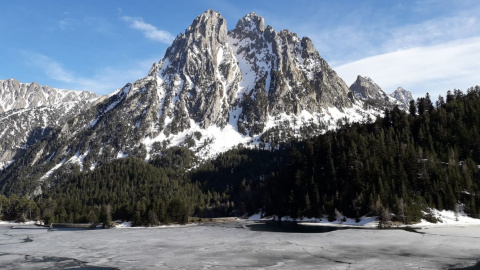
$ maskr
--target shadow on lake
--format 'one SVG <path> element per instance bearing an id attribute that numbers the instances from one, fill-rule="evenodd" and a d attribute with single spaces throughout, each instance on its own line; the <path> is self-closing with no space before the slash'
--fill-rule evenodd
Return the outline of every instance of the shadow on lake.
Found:
<path id="1" fill-rule="evenodd" d="M 251 224 L 245 225 L 245 228 L 249 229 L 253 231 L 271 232 L 292 233 L 326 233 L 338 230 L 360 229 L 361 230 L 403 230 L 409 232 L 415 233 L 424 234 L 423 232 L 419 232 L 415 229 L 410 227 L 400 227 L 386 228 L 366 227 L 344 226 L 334 226 L 315 224 L 311 224 L 299 222 L 291 221 L 284 221 L 280 222 L 276 221 L 266 221 L 264 222 L 258 222 Z"/>
<path id="2" fill-rule="evenodd" d="M 338 230 L 353 229 L 362 229 L 364 228 L 348 227 L 343 227 L 323 225 L 306 225 L 305 223 L 301 223 L 289 221 L 277 222 L 279 221 L 266 221 L 268 222 L 255 223 L 246 225 L 246 229 L 247 228 L 253 231 L 271 232 L 294 233 L 325 233 L 334 231 Z"/>

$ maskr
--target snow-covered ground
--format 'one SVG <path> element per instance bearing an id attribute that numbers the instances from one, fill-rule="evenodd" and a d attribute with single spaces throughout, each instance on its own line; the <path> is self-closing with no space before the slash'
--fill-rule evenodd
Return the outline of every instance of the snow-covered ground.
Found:
<path id="1" fill-rule="evenodd" d="M 347 226 L 370 227 L 378 227 L 379 223 L 378 217 L 369 217 L 365 216 L 360 218 L 358 222 L 352 218 L 347 218 L 340 214 L 334 221 L 329 221 L 327 216 L 320 218 L 309 218 L 305 217 L 297 218 L 284 217 L 270 216 L 264 217 L 260 212 L 249 217 L 248 220 L 253 221 L 268 221 L 281 219 L 283 221 L 294 221 L 312 226 L 318 225 L 337 226 Z M 472 218 L 470 217 L 461 210 L 456 213 L 450 210 L 442 210 L 430 209 L 432 215 L 438 219 L 438 223 L 432 223 L 422 219 L 420 223 L 412 224 L 408 225 L 414 228 L 448 226 L 479 225 L 480 227 L 480 219 Z M 407 225 L 398 225 L 397 223 L 396 227 L 406 227 Z M 462 208 L 460 203 L 458 207 Z"/>
<path id="2" fill-rule="evenodd" d="M 442 210 L 440 211 L 435 209 L 431 209 L 431 214 L 440 220 L 436 223 L 431 223 L 423 219 L 420 223 L 414 225 L 417 227 L 423 227 L 427 226 L 429 227 L 434 226 L 439 227 L 437 226 L 454 225 L 480 225 L 480 219 L 477 219 L 469 217 L 462 210 L 456 213 L 450 210 Z"/>
<path id="3" fill-rule="evenodd" d="M 328 221 L 328 217 L 318 218 L 309 218 L 305 217 L 299 218 L 291 218 L 287 216 L 279 218 L 281 221 L 293 221 L 301 223 L 312 226 L 318 225 L 337 226 L 350 226 L 373 227 L 378 227 L 379 222 L 378 217 L 364 217 L 360 218 L 359 222 L 352 218 L 347 218 L 340 215 L 336 220 L 332 221 Z M 248 218 L 248 220 L 253 221 L 262 221 L 279 220 L 278 217 L 264 217 L 260 214 L 255 214 Z"/>
<path id="4" fill-rule="evenodd" d="M 267 269 L 272 268 L 295 269 L 440 269 L 468 267 L 479 264 L 480 236 L 480 225 L 431 227 L 418 230 L 418 233 L 401 230 L 380 230 L 369 228 L 342 229 L 323 233 L 286 233 L 248 230 L 248 226 L 254 221 L 238 221 L 223 223 L 210 223 L 193 226 L 128 229 L 121 228 L 105 230 L 50 230 L 29 225 L 13 230 L 11 225 L 0 225 L 0 264 L 2 269 L 101 269 L 161 269 L 230 269 L 234 268 L 251 269 Z"/>

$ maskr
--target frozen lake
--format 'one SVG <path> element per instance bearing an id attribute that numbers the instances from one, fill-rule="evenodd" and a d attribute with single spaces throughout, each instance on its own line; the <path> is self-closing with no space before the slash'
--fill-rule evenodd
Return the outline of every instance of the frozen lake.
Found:
<path id="1" fill-rule="evenodd" d="M 476 225 L 432 227 L 421 229 L 416 232 L 400 230 L 350 229 L 328 230 L 324 232 L 314 232 L 296 233 L 281 231 L 266 231 L 257 225 L 253 226 L 254 230 L 247 228 L 252 222 L 241 221 L 229 223 L 193 225 L 173 228 L 127 228 L 104 230 L 50 230 L 33 226 L 23 226 L 13 230 L 10 225 L 0 225 L 0 265 L 2 269 L 192 269 L 229 269 L 233 268 L 252 269 L 392 269 L 475 269 L 469 267 L 480 266 L 480 226 Z"/>

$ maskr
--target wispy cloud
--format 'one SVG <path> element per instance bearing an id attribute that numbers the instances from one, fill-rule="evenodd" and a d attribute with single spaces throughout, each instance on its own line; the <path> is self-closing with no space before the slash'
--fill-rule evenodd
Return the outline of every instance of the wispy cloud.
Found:
<path id="1" fill-rule="evenodd" d="M 438 9 L 443 6 L 442 2 L 427 0 L 429 1 L 420 1 L 415 5 L 402 8 L 394 14 L 405 14 L 416 19 L 403 19 L 399 17 L 389 16 L 378 16 L 366 22 L 364 17 L 351 12 L 336 24 L 329 24 L 324 27 L 313 20 L 298 27 L 306 35 L 311 37 L 320 53 L 325 56 L 327 60 L 334 65 L 339 65 L 377 55 L 418 47 L 435 45 L 457 40 L 480 36 L 480 20 L 478 16 L 480 9 L 480 3 L 472 3 L 468 9 L 460 5 L 456 10 L 454 6 L 450 12 L 443 12 L 438 15 L 431 11 L 434 8 Z M 423 14 L 428 11 L 415 11 L 420 7 L 430 7 L 429 14 Z"/>
<path id="2" fill-rule="evenodd" d="M 164 43 L 168 45 L 170 45 L 174 38 L 174 36 L 168 32 L 163 30 L 158 29 L 154 26 L 150 24 L 144 22 L 142 18 L 135 18 L 127 16 L 122 16 L 121 19 L 130 24 L 129 26 L 134 29 L 138 30 L 142 32 L 146 38 Z"/>
<path id="3" fill-rule="evenodd" d="M 446 42 L 447 41 L 460 39 L 475 36 L 480 34 L 480 21 L 474 16 L 460 16 L 456 17 L 450 17 L 438 18 L 434 20 L 429 20 L 419 23 L 396 28 L 391 31 L 391 35 L 383 44 L 381 49 L 384 51 L 393 51 L 401 49 L 430 45 Z"/>
<path id="4" fill-rule="evenodd" d="M 68 83 L 72 83 L 76 80 L 73 72 L 67 70 L 59 63 L 48 57 L 44 55 L 30 52 L 23 52 L 24 57 L 25 55 L 34 66 L 41 67 L 45 74 L 50 78 L 60 82 Z"/>
<path id="5" fill-rule="evenodd" d="M 353 83 L 357 75 L 368 75 L 387 92 L 393 91 L 396 87 L 401 86 L 411 91 L 417 96 L 422 96 L 428 91 L 434 98 L 440 94 L 444 95 L 446 91 L 455 88 L 464 90 L 468 87 L 480 84 L 480 79 L 477 74 L 480 74 L 480 49 L 480 36 L 477 37 L 459 40 L 436 45 L 413 48 L 375 56 L 366 58 L 358 61 L 338 66 L 334 68 L 337 72 L 348 84 Z"/>
<path id="6" fill-rule="evenodd" d="M 92 76 L 85 76 L 79 75 L 63 66 L 63 64 L 45 55 L 37 53 L 24 51 L 22 53 L 25 59 L 31 64 L 44 72 L 47 77 L 57 82 L 52 87 L 62 88 L 74 90 L 86 90 L 94 92 L 101 95 L 110 93 L 127 83 L 145 76 L 151 66 L 158 59 L 153 59 L 135 60 L 120 66 L 108 66 L 95 70 Z"/>
<path id="7" fill-rule="evenodd" d="M 69 13 L 65 11 L 63 19 L 58 21 L 58 27 L 62 30 L 67 31 L 65 30 L 72 31 L 86 28 L 100 33 L 110 33 L 112 28 L 112 24 L 106 19 L 101 17 L 97 17 L 89 16 L 81 18 L 75 18 Z"/>

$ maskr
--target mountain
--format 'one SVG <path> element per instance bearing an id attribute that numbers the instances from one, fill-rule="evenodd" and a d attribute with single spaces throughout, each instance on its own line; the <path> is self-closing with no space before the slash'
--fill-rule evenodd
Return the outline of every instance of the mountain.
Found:
<path id="1" fill-rule="evenodd" d="M 411 92 L 401 87 L 398 87 L 395 91 L 390 94 L 389 96 L 394 98 L 399 101 L 405 104 L 405 105 L 407 109 L 411 100 L 414 100 Z"/>
<path id="2" fill-rule="evenodd" d="M 358 75 L 356 81 L 350 86 L 350 90 L 354 93 L 355 97 L 364 102 L 365 105 L 370 106 L 376 108 L 387 108 L 391 109 L 395 106 L 399 106 L 400 108 L 404 110 L 408 107 L 408 103 L 405 105 L 402 100 L 398 100 L 392 96 L 387 94 L 369 77 L 365 77 Z"/>
<path id="3" fill-rule="evenodd" d="M 210 10 L 197 17 L 184 33 L 178 35 L 159 62 L 153 64 L 146 77 L 127 84 L 107 96 L 63 99 L 52 90 L 48 95 L 38 86 L 6 87 L 10 89 L 24 89 L 22 94 L 8 93 L 5 110 L 0 116 L 3 135 L 9 140 L 2 142 L 3 155 L 8 163 L 0 173 L 0 194 L 0 201 L 13 203 L 2 211 L 10 217 L 26 218 L 27 208 L 50 222 L 86 222 L 109 216 L 133 221 L 138 225 L 152 225 L 173 218 L 178 213 L 184 216 L 194 213 L 208 217 L 235 213 L 242 215 L 263 209 L 267 215 L 298 217 L 327 216 L 331 220 L 340 219 L 341 213 L 349 217 L 377 214 L 385 224 L 392 218 L 403 223 L 416 222 L 422 218 L 436 220 L 428 208 L 455 209 L 460 201 L 472 215 L 478 215 L 480 142 L 474 132 L 480 128 L 480 88 L 471 88 L 465 96 L 457 89 L 435 108 L 428 94 L 416 102 L 415 114 L 402 111 L 411 95 L 404 89 L 390 97 L 372 80 L 362 76 L 349 88 L 315 49 L 308 38 L 301 38 L 287 30 L 276 31 L 255 13 L 246 14 L 229 32 L 224 18 L 217 12 Z M 29 204 L 28 198 L 35 200 L 39 205 Z"/>
<path id="4" fill-rule="evenodd" d="M 355 95 L 358 99 L 366 101 L 367 100 L 378 100 L 389 101 L 388 97 L 382 89 L 369 77 L 363 77 L 358 75 L 356 80 L 350 87 L 350 89 Z"/>
<path id="5" fill-rule="evenodd" d="M 62 125 L 73 116 L 78 114 L 86 107 L 98 98 L 96 94 L 85 91 L 78 91 L 62 90 L 40 85 L 34 82 L 29 84 L 21 83 L 14 79 L 0 80 L 0 130 L 3 130 L 0 134 L 0 170 L 12 162 L 15 157 L 21 155 L 28 146 L 33 144 L 39 138 L 49 133 L 51 129 Z"/>
<path id="6" fill-rule="evenodd" d="M 186 146 L 199 157 L 205 160 L 238 145 L 273 149 L 280 143 L 295 139 L 307 138 L 338 127 L 348 122 L 366 121 L 381 113 L 383 108 L 371 106 L 365 109 L 362 101 L 357 99 L 345 83 L 319 54 L 308 37 L 301 38 L 287 30 L 276 31 L 270 26 L 265 26 L 264 19 L 253 12 L 240 19 L 233 30 L 227 31 L 226 20 L 217 12 L 209 10 L 196 18 L 184 33 L 178 35 L 167 50 L 163 59 L 153 65 L 146 77 L 128 84 L 109 95 L 101 98 L 53 129 L 37 143 L 28 148 L 23 157 L 16 160 L 0 179 L 0 183 L 13 183 L 22 178 L 30 190 L 63 171 L 92 169 L 113 159 L 132 156 L 150 160 L 172 146 Z"/>
<path id="7" fill-rule="evenodd" d="M 9 79 L 7 80 L 0 80 L 0 113 L 3 113 L 7 111 L 18 109 L 28 109 L 40 107 L 52 107 L 64 105 L 70 103 L 85 101 L 89 101 L 98 98 L 98 96 L 92 92 L 55 89 L 48 86 L 42 86 L 35 82 L 29 84 L 21 83 L 14 79 Z"/>

